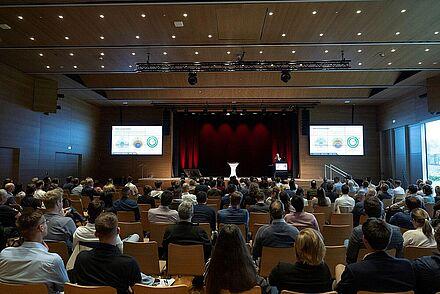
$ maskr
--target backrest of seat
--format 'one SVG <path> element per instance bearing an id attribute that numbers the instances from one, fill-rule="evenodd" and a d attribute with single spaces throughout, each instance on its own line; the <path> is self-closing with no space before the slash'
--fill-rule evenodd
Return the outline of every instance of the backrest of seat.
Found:
<path id="1" fill-rule="evenodd" d="M 31 294 L 29 293 L 36 294 L 47 294 L 48 292 L 47 286 L 43 284 L 15 284 L 1 283 L 0 281 L 0 293 L 11 294 Z"/>
<path id="2" fill-rule="evenodd" d="M 189 288 L 185 285 L 180 285 L 165 287 L 159 287 L 149 286 L 140 284 L 136 284 L 132 287 L 135 294 L 188 294 Z"/>
<path id="3" fill-rule="evenodd" d="M 76 210 L 77 210 L 78 213 L 82 215 L 84 214 L 84 210 L 83 208 L 82 201 L 80 200 L 71 200 L 71 207 L 72 207 Z"/>
<path id="4" fill-rule="evenodd" d="M 414 291 L 397 292 L 386 292 L 388 293 L 382 292 L 378 292 L 362 291 L 358 291 L 357 294 L 414 294 Z"/>
<path id="5" fill-rule="evenodd" d="M 393 204 L 393 199 L 383 199 L 382 201 L 383 203 L 384 209 L 387 208 Z M 400 198 L 400 196 L 397 195 L 396 194 L 394 199 L 399 199 L 402 200 L 405 198 L 405 195 L 401 195 L 401 198 L 401 199 Z"/>
<path id="6" fill-rule="evenodd" d="M 357 261 L 361 261 L 368 252 L 366 248 L 361 248 L 358 253 Z M 394 248 L 392 249 L 386 250 L 387 253 L 391 256 L 395 257 L 396 253 L 396 249 Z"/>
<path id="7" fill-rule="evenodd" d="M 65 283 L 64 288 L 64 293 L 67 294 L 115 294 L 117 293 L 116 289 L 109 286 L 83 286 L 69 283 Z"/>
<path id="8" fill-rule="evenodd" d="M 120 222 L 135 222 L 135 215 L 134 211 L 117 211 L 117 215 L 119 223 Z"/>
<path id="9" fill-rule="evenodd" d="M 203 275 L 205 266 L 204 257 L 203 245 L 179 245 L 170 243 L 168 246 L 167 275 L 180 275 L 199 276 Z"/>
<path id="10" fill-rule="evenodd" d="M 408 246 L 404 247 L 404 257 L 410 260 L 413 260 L 420 257 L 425 256 L 429 256 L 433 255 L 433 253 L 437 251 L 437 248 L 435 247 L 426 248 L 420 247 L 411 246 Z"/>
<path id="11" fill-rule="evenodd" d="M 166 230 L 169 226 L 173 224 L 174 223 L 150 223 L 150 238 L 149 236 L 150 241 L 156 241 L 159 247 L 162 247 L 162 245 L 164 234 Z"/>
<path id="12" fill-rule="evenodd" d="M 216 206 L 216 211 L 220 209 L 221 202 L 221 198 L 208 198 L 207 200 L 207 204 L 215 204 Z"/>
<path id="13" fill-rule="evenodd" d="M 127 238 L 129 236 L 135 233 L 139 235 L 141 241 L 143 240 L 144 236 L 143 232 L 143 228 L 141 222 L 118 222 L 118 225 L 120 229 L 120 235 L 121 239 Z"/>
<path id="14" fill-rule="evenodd" d="M 268 277 L 273 268 L 280 262 L 295 263 L 296 261 L 296 255 L 294 247 L 284 248 L 279 248 L 269 247 L 263 246 L 262 250 L 262 254 L 260 264 L 260 276 L 264 277 Z"/>
<path id="15" fill-rule="evenodd" d="M 221 290 L 220 293 L 223 294 L 260 294 L 262 293 L 261 288 L 260 286 L 255 286 L 251 289 L 246 291 L 240 292 L 233 292 L 233 293 L 227 290 Z"/>
<path id="16" fill-rule="evenodd" d="M 314 213 L 325 213 L 326 218 L 326 222 L 330 223 L 330 219 L 332 214 L 332 206 L 329 207 L 325 206 L 316 206 L 314 209 Z"/>
<path id="17" fill-rule="evenodd" d="M 250 212 L 249 221 L 250 230 L 252 234 L 252 236 L 257 232 L 253 230 L 255 229 L 254 224 L 258 223 L 261 224 L 269 224 L 270 222 L 270 214 L 268 213 L 264 213 Z"/>
<path id="18" fill-rule="evenodd" d="M 63 241 L 45 241 L 49 249 L 49 252 L 56 253 L 61 257 L 65 265 L 66 265 L 68 260 L 69 260 L 69 256 L 67 244 Z"/>
<path id="19" fill-rule="evenodd" d="M 296 292 L 285 290 L 284 290 L 280 292 L 282 293 L 280 294 L 304 294 L 306 293 Z M 337 292 L 335 291 L 329 291 L 331 292 L 316 293 L 317 294 L 337 294 Z"/>
<path id="20" fill-rule="evenodd" d="M 349 226 L 353 227 L 353 214 L 351 213 L 341 213 L 337 214 L 332 214 L 331 219 L 331 224 L 334 225 L 351 225 Z"/>
<path id="21" fill-rule="evenodd" d="M 218 207 L 217 209 L 218 205 L 214 203 L 207 203 L 206 206 L 211 207 L 215 212 L 217 215 Z"/>
<path id="22" fill-rule="evenodd" d="M 325 225 L 326 217 L 325 213 L 320 213 L 314 212 L 313 214 L 315 217 L 318 223 L 319 227 L 319 228 L 322 232 L 323 225 Z"/>
<path id="23" fill-rule="evenodd" d="M 89 196 L 86 196 L 82 195 L 81 197 L 82 205 L 84 210 L 87 210 L 88 206 L 90 202 L 90 200 Z"/>
<path id="24" fill-rule="evenodd" d="M 324 224 L 322 233 L 324 240 L 324 242 L 326 246 L 334 246 L 343 245 L 345 240 L 349 238 L 351 233 L 352 229 L 353 228 L 348 225 L 325 225 Z"/>
<path id="25" fill-rule="evenodd" d="M 207 234 L 209 238 L 211 238 L 212 232 L 211 227 L 209 223 L 199 223 L 199 225 L 198 223 L 199 227 L 203 229 Z"/>
<path id="26" fill-rule="evenodd" d="M 329 268 L 333 278 L 335 278 L 335 269 L 336 265 L 341 264 L 345 264 L 346 256 L 346 248 L 343 244 L 338 246 L 326 246 L 326 254 L 324 258 L 325 262 L 328 266 Z"/>
<path id="27" fill-rule="evenodd" d="M 131 256 L 136 259 L 140 267 L 142 273 L 149 275 L 159 275 L 160 273 L 159 259 L 158 250 L 158 244 L 154 240 L 149 242 L 124 242 L 124 253 Z"/>
<path id="28" fill-rule="evenodd" d="M 151 204 L 138 204 L 139 210 L 140 212 L 145 211 L 149 211 L 147 210 L 151 209 Z"/>

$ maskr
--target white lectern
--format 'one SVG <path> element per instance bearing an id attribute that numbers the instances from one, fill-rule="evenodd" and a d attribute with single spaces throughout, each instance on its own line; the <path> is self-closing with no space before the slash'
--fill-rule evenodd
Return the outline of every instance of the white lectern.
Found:
<path id="1" fill-rule="evenodd" d="M 228 166 L 229 164 L 231 170 L 230 174 L 230 178 L 234 176 L 237 177 L 236 173 L 236 169 L 239 164 L 238 162 L 231 162 L 233 163 L 228 163 Z"/>

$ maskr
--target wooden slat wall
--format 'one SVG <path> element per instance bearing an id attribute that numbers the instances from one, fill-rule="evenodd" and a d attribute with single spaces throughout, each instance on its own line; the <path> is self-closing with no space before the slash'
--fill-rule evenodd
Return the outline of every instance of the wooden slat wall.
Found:
<path id="1" fill-rule="evenodd" d="M 112 126 L 121 125 L 162 125 L 162 110 L 150 107 L 105 107 L 101 109 L 101 118 L 98 137 L 98 169 L 100 178 L 106 177 L 122 177 L 130 175 L 136 179 L 141 178 L 142 169 L 141 165 L 144 164 L 144 177 L 150 176 L 159 177 L 171 177 L 172 169 L 172 125 L 171 128 L 171 134 L 163 137 L 163 156 L 111 156 L 111 130 Z"/>
<path id="2" fill-rule="evenodd" d="M 19 181 L 26 184 L 33 176 L 43 177 L 47 174 L 54 177 L 55 163 L 55 152 L 62 152 L 82 154 L 82 167 L 83 175 L 94 174 L 95 134 L 99 117 L 99 109 L 87 103 L 68 97 L 59 100 L 58 104 L 62 107 L 56 114 L 45 115 L 39 112 L 32 111 L 33 78 L 5 65 L 0 65 L 0 98 L 1 102 L 0 113 L 2 120 L 0 127 L 0 147 L 20 148 L 20 157 L 19 161 L 20 173 Z M 66 147 L 72 146 L 71 151 Z"/>
<path id="3" fill-rule="evenodd" d="M 376 107 L 364 106 L 355 107 L 354 118 L 354 124 L 360 124 L 364 125 L 364 145 L 365 156 L 309 156 L 309 136 L 301 136 L 301 130 L 299 130 L 299 149 L 300 177 L 306 179 L 315 179 L 324 177 L 324 164 L 333 164 L 358 178 L 370 176 L 374 179 L 377 179 L 379 175 L 379 136 L 377 132 L 376 115 Z M 352 110 L 351 106 L 320 106 L 311 110 L 311 124 L 351 124 L 352 120 Z"/>

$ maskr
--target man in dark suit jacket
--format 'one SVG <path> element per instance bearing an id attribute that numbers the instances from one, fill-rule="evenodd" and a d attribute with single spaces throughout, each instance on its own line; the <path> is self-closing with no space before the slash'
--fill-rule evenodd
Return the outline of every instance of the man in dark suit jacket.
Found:
<path id="1" fill-rule="evenodd" d="M 261 191 L 260 191 L 256 194 L 256 198 L 257 202 L 255 205 L 251 205 L 248 209 L 249 212 L 266 213 L 270 212 L 269 211 L 269 207 L 264 201 L 265 194 Z"/>
<path id="2" fill-rule="evenodd" d="M 362 224 L 354 228 L 349 240 L 346 256 L 346 260 L 347 264 L 354 263 L 357 261 L 359 252 L 360 249 L 365 248 L 363 241 Z M 375 195 L 374 197 L 370 197 L 364 200 L 363 204 L 365 213 L 368 217 L 381 218 L 383 214 L 381 201 Z M 396 257 L 403 257 L 403 238 L 399 227 L 390 225 L 391 231 L 391 238 L 386 250 L 396 249 Z"/>
<path id="3" fill-rule="evenodd" d="M 263 246 L 281 248 L 293 247 L 294 243 L 299 232 L 297 228 L 291 225 L 287 224 L 284 220 L 284 207 L 282 202 L 278 200 L 275 201 L 270 204 L 270 213 L 272 221 L 271 225 L 266 225 L 260 228 L 256 234 L 255 240 L 252 253 L 254 259 L 261 257 L 262 251 Z"/>
<path id="4" fill-rule="evenodd" d="M 204 255 L 206 261 L 210 256 L 212 247 L 210 238 L 204 230 L 196 224 L 193 224 L 191 221 L 194 213 L 192 204 L 188 201 L 184 201 L 178 206 L 178 211 L 180 222 L 169 227 L 165 231 L 162 245 L 164 251 L 163 258 L 167 259 L 168 250 L 168 246 L 170 243 L 182 245 L 203 245 L 204 249 Z"/>
<path id="5" fill-rule="evenodd" d="M 116 213 L 119 211 L 133 211 L 135 215 L 135 219 L 136 221 L 140 221 L 140 215 L 139 208 L 137 204 L 134 200 L 128 198 L 128 197 L 131 192 L 130 188 L 127 186 L 122 188 L 121 193 L 121 198 L 118 200 L 114 202 L 112 207 L 109 211 Z"/>
<path id="6" fill-rule="evenodd" d="M 362 261 L 348 265 L 342 274 L 341 280 L 335 289 L 341 294 L 354 294 L 358 291 L 387 292 L 400 292 L 414 290 L 416 287 L 416 280 L 414 271 L 410 260 L 396 258 L 388 255 L 385 251 L 390 241 L 391 233 L 392 229 L 384 220 L 375 218 L 369 218 L 362 226 L 363 236 L 363 240 L 369 254 L 365 256 Z"/>
<path id="7" fill-rule="evenodd" d="M 209 223 L 212 231 L 213 229 L 213 232 L 216 228 L 216 213 L 214 209 L 206 205 L 207 197 L 207 196 L 206 192 L 202 191 L 201 191 L 196 194 L 198 204 L 194 206 L 194 214 L 192 218 L 192 222 L 195 223 Z"/>
<path id="8" fill-rule="evenodd" d="M 413 265 L 416 276 L 416 281 L 417 285 L 416 292 L 418 294 L 432 294 L 436 293 L 440 291 L 440 254 L 437 252 L 430 256 L 424 256 L 414 260 Z M 437 249 L 440 253 L 440 230 L 437 229 L 434 236 L 437 243 Z"/>

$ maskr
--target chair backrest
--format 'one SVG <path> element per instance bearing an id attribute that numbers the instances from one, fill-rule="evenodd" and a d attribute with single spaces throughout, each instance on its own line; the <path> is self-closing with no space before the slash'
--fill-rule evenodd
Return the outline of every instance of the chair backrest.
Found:
<path id="1" fill-rule="evenodd" d="M 84 211 L 81 199 L 77 200 L 71 200 L 71 207 L 73 207 L 79 214 L 83 215 L 84 213 Z"/>
<path id="2" fill-rule="evenodd" d="M 88 206 L 90 202 L 90 200 L 89 196 L 86 196 L 82 195 L 81 197 L 82 205 L 84 210 L 87 210 Z"/>
<path id="3" fill-rule="evenodd" d="M 216 210 L 219 210 L 220 208 L 221 202 L 221 198 L 207 198 L 207 204 L 215 204 L 217 208 Z"/>
<path id="4" fill-rule="evenodd" d="M 119 223 L 120 222 L 135 222 L 135 215 L 134 211 L 117 211 L 117 215 Z"/>
<path id="5" fill-rule="evenodd" d="M 258 231 L 261 227 L 266 225 L 268 224 L 263 224 L 255 223 L 251 228 L 253 227 L 253 229 L 255 233 L 253 235 L 252 233 L 252 238 L 255 242 L 255 238 Z"/>
<path id="6" fill-rule="evenodd" d="M 151 204 L 138 204 L 139 210 L 140 212 L 145 211 L 149 211 L 150 208 L 151 210 Z"/>
<path id="7" fill-rule="evenodd" d="M 66 265 L 68 260 L 69 260 L 69 256 L 67 244 L 63 241 L 45 241 L 49 249 L 49 252 L 56 253 L 61 257 L 65 265 Z"/>
<path id="8" fill-rule="evenodd" d="M 324 206 L 316 206 L 314 209 L 314 213 L 324 213 L 326 217 L 325 218 L 326 222 L 330 223 L 330 219 L 332 214 L 333 209 L 331 205 L 330 207 Z"/>
<path id="9" fill-rule="evenodd" d="M 144 236 L 143 232 L 143 228 L 141 222 L 118 222 L 118 225 L 120 229 L 120 235 L 121 239 L 127 238 L 129 236 L 135 233 L 139 235 L 141 241 L 143 240 Z"/>
<path id="10" fill-rule="evenodd" d="M 349 239 L 352 229 L 353 228 L 349 225 L 325 225 L 324 224 L 322 233 L 324 240 L 325 245 L 330 246 L 335 246 L 342 245 L 344 244 L 344 240 Z"/>
<path id="11" fill-rule="evenodd" d="M 432 219 L 434 212 L 434 204 L 432 203 L 425 203 L 425 207 L 427 212 L 428 212 L 428 214 Z"/>
<path id="12" fill-rule="evenodd" d="M 322 231 L 323 225 L 325 225 L 326 217 L 325 213 L 315 213 L 317 212 L 313 213 L 313 214 L 315 217 L 318 223 L 320 231 Z"/>
<path id="13" fill-rule="evenodd" d="M 116 289 L 109 286 L 83 286 L 69 283 L 65 283 L 64 288 L 64 293 L 67 294 L 115 294 L 117 293 Z"/>
<path id="14" fill-rule="evenodd" d="M 386 207 L 387 208 L 393 204 L 393 199 L 383 199 L 382 202 L 385 210 Z M 403 196 L 401 200 L 405 198 L 403 194 L 402 196 Z"/>
<path id="15" fill-rule="evenodd" d="M 70 193 L 68 197 L 70 201 L 77 200 L 75 201 L 80 200 L 81 200 L 81 196 L 79 195 L 71 194 Z"/>
<path id="16" fill-rule="evenodd" d="M 358 253 L 357 261 L 361 261 L 368 252 L 366 248 L 361 248 Z M 393 249 L 386 250 L 386 251 L 390 256 L 394 256 L 394 258 L 396 254 L 396 250 L 395 248 Z"/>
<path id="17" fill-rule="evenodd" d="M 395 292 L 379 292 L 363 291 L 358 291 L 357 294 L 414 294 L 414 291 Z"/>
<path id="18" fill-rule="evenodd" d="M 158 244 L 154 240 L 149 242 L 124 242 L 124 253 L 131 256 L 136 259 L 140 267 L 142 273 L 149 275 L 159 275 L 160 273 L 159 259 L 158 250 Z"/>
<path id="19" fill-rule="evenodd" d="M 249 221 L 250 230 L 253 237 L 256 233 L 255 228 L 254 229 L 254 224 L 258 223 L 259 224 L 269 224 L 270 222 L 270 214 L 268 213 L 264 213 L 250 212 Z"/>
<path id="20" fill-rule="evenodd" d="M 338 214 L 332 214 L 331 219 L 331 224 L 334 225 L 351 225 L 349 226 L 353 227 L 353 214 L 351 213 L 342 213 Z"/>
<path id="21" fill-rule="evenodd" d="M 199 276 L 203 275 L 205 266 L 204 257 L 203 245 L 179 245 L 170 243 L 168 246 L 167 275 L 180 275 Z"/>
<path id="22" fill-rule="evenodd" d="M 206 206 L 211 207 L 215 212 L 217 216 L 217 214 L 218 208 L 216 207 L 218 207 L 217 204 L 213 203 L 207 203 Z"/>
<path id="23" fill-rule="evenodd" d="M 141 221 L 143 229 L 143 231 L 148 232 L 150 231 L 150 223 L 148 217 L 148 211 L 140 211 Z"/>
<path id="24" fill-rule="evenodd" d="M 315 211 L 313 206 L 305 206 L 303 210 L 304 212 L 313 213 Z"/>
<path id="25" fill-rule="evenodd" d="M 211 227 L 209 223 L 199 223 L 199 227 L 201 227 L 207 234 L 210 239 L 212 235 L 212 232 Z"/>
<path id="26" fill-rule="evenodd" d="M 159 199 L 155 199 L 155 206 L 158 207 L 160 206 L 161 202 L 161 200 Z"/>
<path id="27" fill-rule="evenodd" d="M 425 248 L 421 247 L 409 246 L 405 246 L 403 252 L 404 250 L 404 257 L 410 260 L 413 260 L 420 257 L 425 256 L 429 256 L 433 255 L 434 252 L 437 252 L 437 248 L 435 247 L 431 247 Z"/>
<path id="28" fill-rule="evenodd" d="M 136 284 L 132 287 L 135 294 L 188 294 L 189 288 L 185 285 L 180 285 L 165 287 L 159 287 L 149 286 L 141 284 Z"/>
<path id="29" fill-rule="evenodd" d="M 245 224 L 236 224 L 234 225 L 238 226 L 245 240 L 247 240 L 247 236 Z M 219 227 L 219 232 L 225 224 L 221 223 L 220 222 L 218 229 Z"/>
<path id="30" fill-rule="evenodd" d="M 44 284 L 12 284 L 4 283 L 0 282 L 0 293 L 9 294 L 31 294 L 29 293 L 36 294 L 46 294 L 48 293 L 48 289 L 46 285 Z"/>
<path id="31" fill-rule="evenodd" d="M 255 286 L 251 289 L 246 291 L 240 292 L 231 292 L 227 290 L 222 290 L 221 289 L 220 294 L 261 294 L 262 292 L 260 286 Z"/>
<path id="32" fill-rule="evenodd" d="M 285 290 L 284 290 L 280 292 L 282 293 L 280 294 L 304 294 L 306 293 L 296 292 Z M 329 291 L 331 292 L 316 293 L 317 294 L 337 294 L 337 292 L 335 291 Z"/>
<path id="33" fill-rule="evenodd" d="M 353 207 L 349 206 L 339 206 L 338 209 L 339 209 L 339 213 L 350 213 L 352 211 Z"/>
<path id="34" fill-rule="evenodd" d="M 295 263 L 296 261 L 296 255 L 294 247 L 284 248 L 279 248 L 269 247 L 263 246 L 262 250 L 262 254 L 260 264 L 260 276 L 264 277 L 268 277 L 273 268 L 280 262 Z"/>
<path id="35" fill-rule="evenodd" d="M 164 234 L 166 230 L 169 226 L 173 224 L 174 223 L 152 223 L 154 222 L 150 223 L 150 238 L 149 236 L 150 241 L 156 241 L 159 247 L 162 247 L 162 245 Z"/>
<path id="36" fill-rule="evenodd" d="M 341 264 L 345 264 L 346 258 L 346 248 L 343 244 L 338 246 L 326 246 L 326 253 L 324 259 L 330 270 L 332 277 L 335 278 L 335 271 L 336 265 Z"/>

